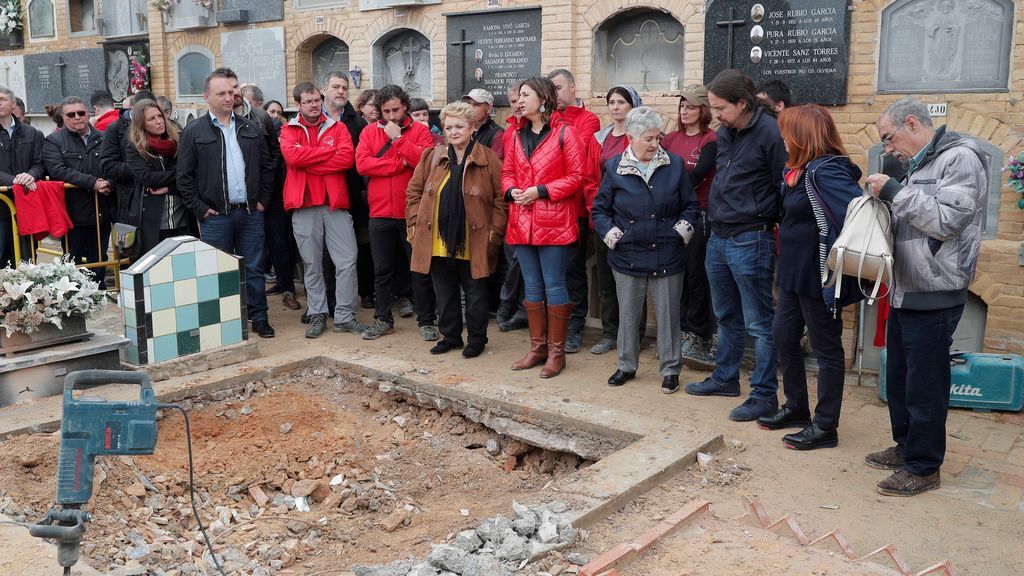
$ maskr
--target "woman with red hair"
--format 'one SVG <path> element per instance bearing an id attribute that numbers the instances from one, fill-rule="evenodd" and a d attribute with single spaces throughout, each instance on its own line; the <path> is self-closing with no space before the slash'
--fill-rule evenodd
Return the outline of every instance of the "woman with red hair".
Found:
<path id="1" fill-rule="evenodd" d="M 802 431 L 782 437 L 784 445 L 792 449 L 806 450 L 836 446 L 845 372 L 845 358 L 842 340 L 841 305 L 851 303 L 838 301 L 832 288 L 822 288 L 827 275 L 826 257 L 840 230 L 850 201 L 862 194 L 858 182 L 862 172 L 849 159 L 831 115 L 821 106 L 811 104 L 784 109 L 779 118 L 779 128 L 788 153 L 782 197 L 782 216 L 779 226 L 780 251 L 776 276 L 778 291 L 773 328 L 773 334 L 783 378 L 783 386 L 786 402 L 776 414 L 758 418 L 759 426 L 768 429 L 799 427 Z M 818 400 L 812 420 L 809 409 L 806 373 L 800 342 L 805 326 L 818 363 Z"/>

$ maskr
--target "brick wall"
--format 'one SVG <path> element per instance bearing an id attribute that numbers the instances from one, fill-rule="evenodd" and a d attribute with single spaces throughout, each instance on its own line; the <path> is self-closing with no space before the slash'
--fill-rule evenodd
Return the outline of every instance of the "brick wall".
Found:
<path id="1" fill-rule="evenodd" d="M 288 87 L 311 76 L 310 51 L 327 35 L 338 36 L 350 46 L 350 63 L 363 69 L 364 89 L 371 86 L 373 74 L 371 47 L 374 41 L 393 29 L 405 27 L 417 30 L 430 39 L 433 59 L 433 107 L 444 104 L 447 78 L 444 13 L 486 9 L 486 0 L 445 0 L 444 4 L 409 8 L 399 17 L 394 9 L 362 12 L 350 7 L 308 11 L 296 10 L 293 2 L 285 2 L 285 21 L 261 23 L 258 27 L 285 26 L 287 81 Z M 610 17 L 630 9 L 648 6 L 671 14 L 684 25 L 686 45 L 680 87 L 703 79 L 704 0 L 672 0 L 657 2 L 598 0 L 559 0 L 528 2 L 503 0 L 503 8 L 542 6 L 542 70 L 565 66 L 575 72 L 579 95 L 599 114 L 604 112 L 603 94 L 592 89 L 593 38 L 595 29 Z M 1024 237 L 1024 212 L 1016 207 L 1017 194 L 1004 189 L 1001 198 L 997 239 L 984 241 L 977 278 L 971 289 L 990 306 L 984 347 L 988 350 L 1024 353 L 1024 268 L 1017 263 Z M 846 145 L 856 162 L 867 171 L 866 153 L 879 137 L 874 123 L 887 105 L 902 95 L 876 93 L 879 30 L 882 10 L 890 0 L 854 0 L 851 20 L 849 78 L 849 104 L 832 110 Z M 1022 149 L 1020 127 L 1024 125 L 1024 102 L 1019 98 L 1024 90 L 1024 16 L 1019 8 L 1015 15 L 1009 92 L 968 94 L 959 93 L 918 95 L 923 102 L 948 102 L 949 112 L 945 122 L 954 130 L 968 132 L 985 139 L 1009 155 Z M 154 92 L 174 95 L 174 56 L 187 44 L 203 45 L 219 58 L 221 31 L 243 29 L 245 25 L 224 26 L 201 31 L 162 33 L 161 14 L 151 6 L 149 18 Z M 97 36 L 69 38 L 65 2 L 57 2 L 57 41 L 26 41 L 25 53 L 93 47 L 102 39 Z M 667 124 L 674 124 L 677 93 L 645 93 L 642 98 L 664 114 Z M 846 317 L 848 345 L 855 339 L 856 314 L 848 310 Z M 319 15 L 325 16 L 322 25 L 313 20 Z"/>

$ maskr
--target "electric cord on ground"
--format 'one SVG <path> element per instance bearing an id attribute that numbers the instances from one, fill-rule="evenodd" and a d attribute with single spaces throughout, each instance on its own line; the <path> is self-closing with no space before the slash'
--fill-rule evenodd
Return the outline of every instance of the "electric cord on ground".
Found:
<path id="1" fill-rule="evenodd" d="M 209 536 L 201 520 L 196 503 L 196 493 L 194 487 L 194 473 L 192 447 L 189 418 L 186 410 L 178 404 L 166 403 L 158 403 L 156 408 L 163 409 L 175 409 L 181 412 L 184 418 L 187 445 L 189 476 L 189 489 L 191 505 L 194 514 L 199 528 L 204 538 L 207 548 L 211 555 L 214 565 L 222 576 L 227 576 L 216 555 Z"/>
<path id="2" fill-rule="evenodd" d="M 0 521 L 0 524 L 16 525 L 28 529 L 30 529 L 32 525 L 28 523 L 15 521 Z"/>

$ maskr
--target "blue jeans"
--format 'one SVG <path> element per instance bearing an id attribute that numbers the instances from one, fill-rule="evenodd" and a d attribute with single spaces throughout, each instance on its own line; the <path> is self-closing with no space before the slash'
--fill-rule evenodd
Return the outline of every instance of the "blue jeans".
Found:
<path id="1" fill-rule="evenodd" d="M 268 309 L 265 290 L 265 280 L 263 266 L 264 243 L 265 239 L 264 213 L 256 210 L 248 211 L 243 208 L 230 210 L 225 214 L 209 216 L 200 222 L 201 240 L 221 250 L 240 256 L 244 259 L 246 291 L 244 295 L 249 321 L 268 320 Z"/>
<path id="2" fill-rule="evenodd" d="M 744 349 L 745 336 L 748 332 L 755 340 L 756 365 L 751 375 L 751 397 L 777 402 L 777 357 L 772 332 L 774 313 L 772 305 L 772 281 L 774 272 L 775 244 L 773 231 L 745 231 L 732 237 L 720 237 L 713 233 L 708 241 L 705 264 L 710 285 L 714 313 L 718 322 L 719 338 L 716 359 L 716 368 L 711 378 L 722 384 L 738 384 L 740 367 Z"/>
<path id="3" fill-rule="evenodd" d="M 946 309 L 921 311 L 891 308 L 887 329 L 887 397 L 893 438 L 901 449 L 906 469 L 917 475 L 931 475 L 943 465 L 946 442 L 946 424 L 951 383 L 950 356 L 949 352 L 953 334 L 965 308 L 963 304 Z"/>
<path id="4" fill-rule="evenodd" d="M 525 288 L 525 300 L 532 302 L 542 302 L 546 301 L 548 305 L 561 305 L 569 303 L 569 297 L 566 285 L 567 258 L 569 246 L 555 245 L 536 246 L 530 245 L 516 245 L 516 251 L 523 277 Z"/>

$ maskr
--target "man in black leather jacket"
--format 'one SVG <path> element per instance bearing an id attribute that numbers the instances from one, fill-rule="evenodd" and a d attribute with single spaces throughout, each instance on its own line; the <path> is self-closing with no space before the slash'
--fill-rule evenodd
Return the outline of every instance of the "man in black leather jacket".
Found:
<path id="1" fill-rule="evenodd" d="M 45 173 L 41 153 L 44 136 L 38 130 L 19 121 L 15 115 L 16 97 L 9 89 L 0 87 L 0 186 L 8 187 L 19 184 L 33 189 L 35 181 L 41 179 Z M 12 265 L 14 257 L 11 215 L 5 203 L 0 203 L 0 268 Z M 8 198 L 13 197 L 7 193 Z"/>

